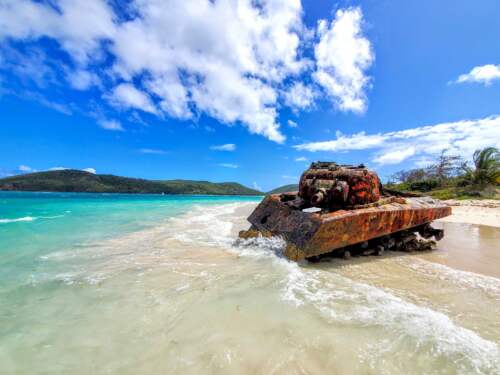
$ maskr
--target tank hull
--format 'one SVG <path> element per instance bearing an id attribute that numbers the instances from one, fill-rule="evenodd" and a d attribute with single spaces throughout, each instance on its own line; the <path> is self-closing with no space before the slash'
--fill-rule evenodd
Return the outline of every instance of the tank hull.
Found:
<path id="1" fill-rule="evenodd" d="M 289 259 L 297 261 L 328 253 L 376 238 L 390 235 L 398 232 L 420 227 L 437 219 L 451 215 L 451 208 L 441 202 L 428 197 L 396 198 L 374 206 L 351 209 L 340 209 L 332 212 L 320 213 L 309 213 L 295 208 L 282 200 L 283 194 L 269 195 L 261 202 L 248 219 L 254 231 L 284 237 L 288 244 L 285 254 Z"/>

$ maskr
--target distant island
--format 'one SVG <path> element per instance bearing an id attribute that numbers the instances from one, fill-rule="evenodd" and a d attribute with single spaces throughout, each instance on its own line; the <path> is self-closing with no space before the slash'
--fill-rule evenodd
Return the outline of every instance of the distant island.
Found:
<path id="1" fill-rule="evenodd" d="M 278 194 L 287 192 L 291 192 L 298 191 L 299 189 L 299 185 L 297 184 L 288 184 L 274 189 L 266 193 L 267 194 Z"/>
<path id="2" fill-rule="evenodd" d="M 265 194 L 257 190 L 249 188 L 235 182 L 215 183 L 204 181 L 180 180 L 151 180 L 123 177 L 105 174 L 93 174 L 85 171 L 68 169 L 64 170 L 40 172 L 13 176 L 0 179 L 0 190 L 7 191 L 30 191 L 53 192 L 76 192 L 99 193 L 173 194 L 202 195 L 245 195 L 253 196 Z"/>

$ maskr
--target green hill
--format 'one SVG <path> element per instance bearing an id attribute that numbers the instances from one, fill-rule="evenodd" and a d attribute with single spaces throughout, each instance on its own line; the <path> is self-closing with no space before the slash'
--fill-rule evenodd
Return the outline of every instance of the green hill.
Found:
<path id="1" fill-rule="evenodd" d="M 220 183 L 213 183 L 206 181 L 176 180 L 149 180 L 123 177 L 111 175 L 100 175 L 78 170 L 60 170 L 34 173 L 14 176 L 0 179 L 0 190 L 21 191 L 79 192 L 108 193 L 126 193 L 187 194 L 226 195 L 262 195 L 263 193 L 234 182 Z"/>
<path id="2" fill-rule="evenodd" d="M 269 194 L 277 194 L 281 193 L 288 192 L 298 191 L 299 187 L 299 185 L 297 184 L 288 184 L 290 185 L 285 185 L 274 189 L 266 193 Z"/>

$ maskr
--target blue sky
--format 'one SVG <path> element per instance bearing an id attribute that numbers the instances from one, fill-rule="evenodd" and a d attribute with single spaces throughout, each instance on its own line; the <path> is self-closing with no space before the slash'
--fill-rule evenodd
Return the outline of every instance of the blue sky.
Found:
<path id="1" fill-rule="evenodd" d="M 378 171 L 383 178 L 400 169 L 426 165 L 445 148 L 468 159 L 475 149 L 491 145 L 500 147 L 500 4 L 496 0 L 342 1 L 270 0 L 266 1 L 150 0 L 111 1 L 101 0 L 0 0 L 0 176 L 59 168 L 75 168 L 120 175 L 156 179 L 182 178 L 216 181 L 236 181 L 265 190 L 296 181 L 311 160 L 331 160 L 343 163 L 364 163 Z"/>

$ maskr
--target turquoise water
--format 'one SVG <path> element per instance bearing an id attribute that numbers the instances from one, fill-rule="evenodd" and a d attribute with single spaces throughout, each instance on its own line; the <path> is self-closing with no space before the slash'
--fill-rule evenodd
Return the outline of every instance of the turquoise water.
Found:
<path id="1" fill-rule="evenodd" d="M 88 243 L 106 240 L 128 233 L 156 226 L 171 217 L 185 213 L 195 206 L 211 206 L 231 202 L 257 201 L 261 198 L 251 197 L 217 196 L 180 196 L 158 195 L 57 193 L 0 192 L 0 285 L 20 285 L 33 274 L 40 272 L 44 265 L 43 256 L 55 252 L 71 252 Z"/>

